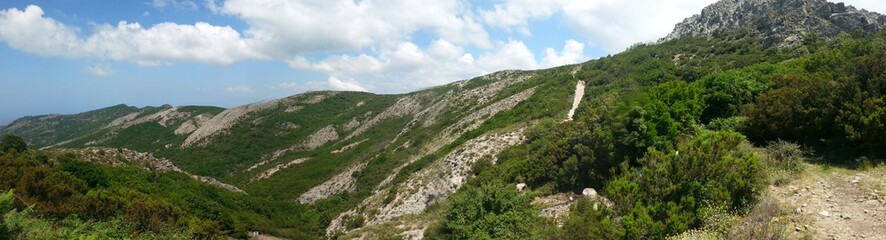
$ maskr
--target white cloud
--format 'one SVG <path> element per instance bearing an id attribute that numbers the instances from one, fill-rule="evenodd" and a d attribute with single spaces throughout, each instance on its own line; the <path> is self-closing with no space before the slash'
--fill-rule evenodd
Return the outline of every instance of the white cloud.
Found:
<path id="1" fill-rule="evenodd" d="M 194 1 L 188 0 L 153 0 L 149 4 L 154 7 L 160 9 L 171 8 L 177 10 L 198 10 L 198 5 Z"/>
<path id="2" fill-rule="evenodd" d="M 489 25 L 511 31 L 515 29 L 520 33 L 526 35 L 531 35 L 528 25 L 528 21 L 533 19 L 551 17 L 557 10 L 558 6 L 555 1 L 521 0 L 509 0 L 504 3 L 494 5 L 493 9 L 487 10 L 481 13 L 485 23 Z"/>
<path id="3" fill-rule="evenodd" d="M 244 59 L 258 59 L 265 58 L 262 54 L 255 52 L 250 42 L 241 38 L 240 33 L 228 26 L 214 26 L 207 23 L 199 22 L 193 25 L 181 25 L 173 23 L 161 23 L 145 29 L 138 23 L 119 22 L 115 27 L 107 24 L 97 25 L 92 35 L 87 38 L 79 38 L 77 28 L 66 26 L 50 18 L 43 17 L 44 13 L 40 7 L 31 5 L 23 10 L 14 8 L 0 11 L 0 40 L 19 50 L 44 56 L 85 57 L 130 61 L 149 66 L 155 66 L 171 61 L 183 61 L 225 65 Z"/>
<path id="4" fill-rule="evenodd" d="M 85 67 L 84 70 L 86 72 L 93 75 L 102 77 L 112 75 L 113 71 L 110 67 L 110 66 L 102 64 L 95 64 L 97 65 L 93 65 Z"/>
<path id="5" fill-rule="evenodd" d="M 330 76 L 328 80 L 328 82 L 329 86 L 336 90 L 349 91 L 361 91 L 366 92 L 367 90 L 363 87 L 359 85 L 356 81 L 350 80 L 344 80 L 334 76 Z"/>
<path id="6" fill-rule="evenodd" d="M 482 12 L 484 21 L 491 26 L 528 34 L 528 21 L 536 19 L 547 18 L 559 13 L 563 15 L 563 20 L 568 27 L 577 33 L 587 38 L 588 41 L 610 53 L 617 53 L 638 42 L 648 42 L 663 37 L 673 29 L 674 25 L 684 19 L 700 12 L 702 8 L 717 0 L 637 0 L 633 1 L 613 0 L 558 0 L 544 1 L 522 0 L 508 0 Z"/>
<path id="7" fill-rule="evenodd" d="M 221 7 L 221 12 L 239 17 L 250 25 L 245 33 L 260 44 L 261 52 L 273 54 L 278 58 L 289 58 L 295 55 L 317 52 L 328 51 L 358 50 L 371 47 L 395 44 L 409 39 L 412 33 L 421 30 L 430 30 L 435 32 L 441 37 L 457 44 L 466 44 L 485 48 L 492 46 L 485 28 L 471 17 L 469 10 L 459 0 L 421 1 L 372 1 L 335 0 L 323 1 L 253 0 L 228 0 Z"/>
<path id="8" fill-rule="evenodd" d="M 649 0 L 624 1 L 616 0 L 583 1 L 578 0 L 564 1 L 561 5 L 565 20 L 572 29 L 582 35 L 588 37 L 588 41 L 597 44 L 610 53 L 617 53 L 638 42 L 648 42 L 657 40 L 673 30 L 674 25 L 684 19 L 700 12 L 703 7 L 715 2 L 715 0 L 677 0 L 671 1 Z"/>
<path id="9" fill-rule="evenodd" d="M 582 43 L 572 39 L 566 41 L 562 51 L 559 54 L 554 48 L 547 48 L 545 51 L 545 56 L 542 61 L 541 66 L 544 67 L 551 67 L 570 64 L 573 64 L 588 60 L 588 57 L 584 55 L 584 43 Z"/>
<path id="10" fill-rule="evenodd" d="M 864 9 L 870 11 L 876 12 L 882 14 L 886 14 L 886 4 L 883 4 L 883 0 L 841 0 L 841 2 L 845 2 L 847 5 L 851 5 L 859 9 Z"/>
<path id="11" fill-rule="evenodd" d="M 253 89 L 250 88 L 246 86 L 236 86 L 234 87 L 229 87 L 225 89 L 226 91 L 231 93 L 246 94 L 252 93 L 254 92 Z"/>
<path id="12" fill-rule="evenodd" d="M 324 73 L 329 78 L 317 84 L 338 89 L 366 91 L 402 92 L 453 81 L 505 69 L 534 69 L 586 61 L 585 49 L 592 47 L 601 47 L 610 53 L 616 53 L 637 42 L 654 40 L 665 35 L 682 19 L 699 12 L 701 8 L 715 0 L 679 0 L 671 1 L 649 0 L 628 1 L 608 0 L 553 0 L 549 1 L 505 0 L 489 9 L 479 9 L 464 0 L 415 1 L 407 0 L 332 0 L 324 1 L 290 0 L 151 0 L 149 4 L 159 9 L 170 8 L 181 10 L 204 8 L 212 12 L 239 18 L 247 25 L 241 32 L 228 26 L 218 26 L 200 22 L 191 25 L 166 22 L 149 26 L 124 21 L 117 24 L 93 24 L 87 32 L 45 16 L 42 8 L 33 5 L 21 10 L 14 8 L 0 11 L 0 40 L 15 49 L 44 56 L 127 61 L 146 67 L 158 67 L 180 62 L 191 62 L 222 65 L 253 59 L 286 61 L 291 68 Z M 519 40 L 490 38 L 485 28 L 496 28 L 531 36 L 530 22 L 555 16 L 562 19 L 564 25 L 579 35 L 578 39 L 565 41 L 564 46 L 539 46 L 532 50 Z M 436 40 L 424 47 L 414 43 L 417 32 L 430 32 Z M 231 87 L 228 92 L 252 92 L 249 88 Z M 297 86 L 278 85 L 271 88 L 293 89 Z M 322 60 L 308 60 L 305 56 L 323 56 Z M 541 48 L 545 50 L 537 57 L 533 52 Z M 302 89 L 320 85 L 304 84 Z"/>
<path id="13" fill-rule="evenodd" d="M 425 87 L 443 84 L 456 80 L 465 79 L 505 69 L 534 69 L 553 66 L 557 64 L 571 64 L 588 58 L 583 54 L 584 44 L 573 40 L 566 41 L 562 51 L 550 50 L 541 63 L 537 62 L 534 53 L 521 41 L 513 40 L 495 43 L 493 48 L 480 53 L 477 57 L 468 53 L 462 48 L 445 40 L 438 39 L 425 48 L 421 48 L 410 42 L 403 42 L 393 47 L 380 50 L 378 54 L 340 55 L 333 55 L 314 63 L 304 58 L 298 58 L 288 61 L 292 68 L 318 72 L 333 76 L 329 82 L 339 82 L 343 79 L 351 80 L 355 83 L 359 82 L 362 89 L 385 93 L 403 92 Z"/>

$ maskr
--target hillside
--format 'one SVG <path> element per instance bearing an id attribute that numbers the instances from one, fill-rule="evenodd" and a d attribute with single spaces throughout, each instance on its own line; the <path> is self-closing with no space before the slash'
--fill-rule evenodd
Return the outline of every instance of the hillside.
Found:
<path id="1" fill-rule="evenodd" d="M 578 64 L 533 71 L 507 70 L 407 94 L 383 95 L 361 92 L 313 92 L 231 108 L 187 106 L 133 107 L 121 105 L 73 115 L 52 115 L 21 118 L 0 131 L 21 136 L 30 146 L 49 150 L 29 150 L 31 155 L 69 151 L 76 160 L 91 162 L 113 175 L 122 174 L 110 166 L 134 165 L 175 178 L 174 185 L 199 186 L 201 193 L 220 197 L 221 204 L 192 205 L 175 211 L 199 211 L 194 217 L 209 224 L 218 223 L 218 234 L 242 237 L 246 231 L 258 230 L 289 238 L 406 238 L 455 239 L 478 238 L 634 239 L 691 238 L 697 235 L 719 238 L 777 238 L 787 223 L 775 221 L 779 216 L 752 217 L 787 185 L 807 183 L 803 161 L 816 158 L 819 164 L 860 168 L 880 164 L 886 153 L 886 45 L 885 16 L 821 0 L 722 0 L 678 24 L 673 32 L 656 44 L 638 44 L 621 53 Z M 65 161 L 7 154 L 7 159 L 24 158 L 36 165 Z M 744 226 L 759 226 L 769 235 L 763 236 Z M 274 209 L 255 208 L 256 201 L 274 205 Z M 181 201 L 177 195 L 162 200 L 171 204 Z M 810 236 L 824 237 L 833 232 L 809 232 Z M 285 207 L 288 218 L 273 212 Z M 852 232 L 838 232 L 838 236 L 852 236 Z M 83 210 L 61 211 L 68 214 Z"/>

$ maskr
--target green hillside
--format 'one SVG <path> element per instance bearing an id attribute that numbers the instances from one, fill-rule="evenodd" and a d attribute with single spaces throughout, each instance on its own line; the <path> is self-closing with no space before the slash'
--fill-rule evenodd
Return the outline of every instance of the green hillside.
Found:
<path id="1" fill-rule="evenodd" d="M 740 29 L 703 36 L 685 36 L 654 44 L 638 44 L 621 53 L 574 65 L 531 71 L 508 70 L 407 94 L 383 95 L 360 92 L 313 92 L 231 108 L 192 106 L 131 107 L 120 105 L 79 114 L 20 118 L 0 131 L 21 136 L 32 148 L 23 152 L 15 150 L 0 154 L 0 190 L 12 192 L 0 197 L 0 208 L 5 216 L 0 236 L 27 236 L 51 230 L 71 233 L 47 238 L 74 238 L 93 231 L 98 238 L 159 238 L 246 237 L 250 230 L 293 239 L 338 238 L 400 238 L 404 232 L 415 231 L 430 239 L 656 239 L 702 236 L 719 239 L 765 238 L 740 226 L 763 224 L 758 230 L 783 229 L 787 223 L 750 218 L 767 200 L 767 186 L 786 184 L 801 173 L 804 159 L 851 168 L 868 168 L 884 162 L 886 141 L 886 31 L 845 33 L 829 40 L 809 34 L 798 45 L 776 46 L 752 30 Z M 95 158 L 84 149 L 139 153 L 132 159 Z M 574 118 L 566 119 L 579 80 L 587 84 Z M 139 164 L 167 161 L 181 171 L 156 170 Z M 561 203 L 562 217 L 539 216 L 552 206 Z M 246 192 L 225 190 L 200 179 L 214 179 Z M 89 229 L 82 235 L 75 231 L 59 229 Z M 766 238 L 788 238 L 776 233 Z M 525 183 L 526 191 L 514 188 Z"/>

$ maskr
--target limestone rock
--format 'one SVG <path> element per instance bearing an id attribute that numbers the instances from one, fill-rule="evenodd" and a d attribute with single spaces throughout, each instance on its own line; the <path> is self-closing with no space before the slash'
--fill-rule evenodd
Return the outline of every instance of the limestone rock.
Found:
<path id="1" fill-rule="evenodd" d="M 586 188 L 582 190 L 582 195 L 588 197 L 596 197 L 597 195 L 597 191 L 595 189 L 591 188 Z"/>
<path id="2" fill-rule="evenodd" d="M 722 0 L 704 8 L 701 13 L 693 16 L 676 25 L 673 31 L 659 42 L 690 36 L 703 37 L 712 36 L 718 32 L 745 29 L 762 37 L 764 46 L 771 46 L 787 47 L 799 45 L 808 36 L 815 35 L 823 39 L 831 39 L 843 33 L 859 32 L 871 35 L 886 26 L 886 16 L 840 3 L 833 3 L 822 0 Z"/>

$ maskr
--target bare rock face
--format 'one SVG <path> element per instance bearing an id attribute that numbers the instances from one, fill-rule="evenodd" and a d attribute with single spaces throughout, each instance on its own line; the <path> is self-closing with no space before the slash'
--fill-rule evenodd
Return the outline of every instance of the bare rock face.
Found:
<path id="1" fill-rule="evenodd" d="M 202 114 L 197 116 L 190 120 L 188 120 L 181 124 L 174 132 L 177 135 L 182 135 L 189 134 L 193 132 L 202 126 L 208 121 L 212 118 L 212 115 L 206 114 Z"/>
<path id="2" fill-rule="evenodd" d="M 407 215 L 422 213 L 430 205 L 446 198 L 460 188 L 468 179 L 472 177 L 471 168 L 477 161 L 488 156 L 495 163 L 495 156 L 506 148 L 524 141 L 524 136 L 522 130 L 512 132 L 495 134 L 487 134 L 468 141 L 439 160 L 427 167 L 413 174 L 398 188 L 391 201 L 387 202 L 377 202 L 372 200 L 385 198 L 387 191 L 378 192 L 360 204 L 362 209 L 373 209 L 377 210 L 370 213 L 358 213 L 353 209 L 341 215 L 333 221 L 327 229 L 328 234 L 346 230 L 342 223 L 342 219 L 346 217 L 361 214 L 367 219 L 366 225 L 376 225 L 388 222 L 395 218 Z"/>
<path id="3" fill-rule="evenodd" d="M 353 192 L 356 188 L 356 179 L 353 177 L 354 173 L 360 171 L 366 167 L 367 163 L 363 163 L 351 167 L 347 170 L 335 176 L 331 179 L 319 185 L 312 188 L 298 197 L 298 201 L 303 204 L 309 204 L 314 202 L 342 192 Z"/>
<path id="4" fill-rule="evenodd" d="M 258 180 L 266 179 L 269 178 L 279 171 L 301 163 L 310 159 L 311 158 L 298 158 L 285 163 L 280 164 L 272 167 L 263 172 L 254 178 L 253 181 Z M 265 162 L 261 163 L 263 165 L 264 163 Z M 250 168 L 253 169 L 255 168 Z"/>
<path id="5" fill-rule="evenodd" d="M 280 102 L 280 100 L 271 101 L 251 104 L 228 109 L 217 115 L 197 129 L 191 133 L 181 146 L 185 148 L 190 146 L 228 129 L 238 122 L 242 118 L 251 113 L 276 107 Z"/>
<path id="6" fill-rule="evenodd" d="M 764 40 L 764 46 L 790 47 L 799 44 L 808 36 L 812 34 L 824 39 L 834 38 L 842 33 L 851 33 L 856 31 L 867 34 L 873 33 L 886 26 L 886 16 L 877 13 L 864 10 L 860 10 L 842 3 L 833 3 L 823 0 L 722 0 L 704 8 L 701 13 L 686 19 L 682 22 L 677 24 L 674 31 L 659 41 L 665 41 L 688 36 L 712 36 L 719 31 L 730 31 L 746 29 L 752 33 L 760 35 Z"/>

